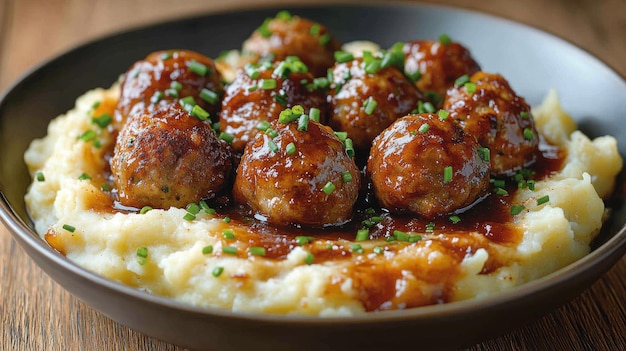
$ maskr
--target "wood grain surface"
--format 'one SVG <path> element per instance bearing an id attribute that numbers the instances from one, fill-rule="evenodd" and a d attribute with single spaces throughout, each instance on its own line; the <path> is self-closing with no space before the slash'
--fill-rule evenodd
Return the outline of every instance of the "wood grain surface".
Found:
<path id="1" fill-rule="evenodd" d="M 107 318 L 76 299 L 45 275 L 12 239 L 7 229 L 0 225 L 0 350 L 182 350 L 176 346 L 142 335 Z M 161 20 L 181 17 L 192 14 L 267 4 L 267 1 L 241 0 L 218 1 L 204 0 L 110 0 L 0 0 L 0 91 L 6 89 L 21 75 L 34 65 L 69 48 L 106 34 Z M 626 258 L 622 258 L 617 265 L 581 295 L 557 310 L 507 335 L 475 345 L 469 350 L 626 350 Z M 562 37 L 600 57 L 622 75 L 626 77 L 626 0 L 526 0 L 490 0 L 478 1 L 442 0 L 432 2 L 472 9 L 529 24 Z M 301 1 L 273 1 L 273 4 L 301 3 Z M 332 3 L 337 2 L 324 0 L 316 2 Z"/>

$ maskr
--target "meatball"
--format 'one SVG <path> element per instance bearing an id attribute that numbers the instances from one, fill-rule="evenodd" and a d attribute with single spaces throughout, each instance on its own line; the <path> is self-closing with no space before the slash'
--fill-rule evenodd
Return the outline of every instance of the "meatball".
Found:
<path id="1" fill-rule="evenodd" d="M 529 105 L 513 91 L 509 84 L 501 75 L 478 72 L 471 76 L 468 83 L 459 84 L 448 91 L 444 103 L 443 108 L 449 111 L 452 118 L 457 121 L 467 134 L 474 136 L 480 144 L 490 150 L 491 168 L 491 173 L 496 176 L 503 175 L 510 175 L 519 169 L 531 164 L 535 160 L 539 139 Z"/>
<path id="2" fill-rule="evenodd" d="M 314 76 L 318 77 L 326 75 L 327 69 L 334 65 L 334 52 L 340 49 L 340 43 L 323 25 L 297 16 L 292 16 L 284 10 L 274 18 L 268 18 L 243 44 L 243 53 L 255 55 L 262 57 L 271 57 L 275 60 L 283 60 L 289 56 L 297 56 L 307 65 Z"/>
<path id="3" fill-rule="evenodd" d="M 120 130 L 130 114 L 147 108 L 156 109 L 158 105 L 167 105 L 172 101 L 191 96 L 199 106 L 209 112 L 212 117 L 216 117 L 221 105 L 220 100 L 224 90 L 220 75 L 211 59 L 193 51 L 181 50 L 168 50 L 151 53 L 143 60 L 137 62 L 126 72 L 121 88 L 121 95 L 115 112 L 114 125 Z"/>
<path id="4" fill-rule="evenodd" d="M 111 169 L 115 185 L 118 191 L 119 201 L 124 205 L 139 208 L 145 206 L 158 208 L 181 207 L 194 202 L 212 197 L 222 189 L 227 182 L 232 167 L 230 147 L 219 138 L 209 124 L 193 116 L 176 103 L 154 109 L 145 109 L 132 115 L 118 135 L 111 163 Z"/>
<path id="5" fill-rule="evenodd" d="M 327 111 L 327 105 L 324 91 L 315 87 L 312 76 L 297 58 L 291 57 L 286 60 L 272 64 L 266 63 L 259 65 L 248 65 L 245 70 L 240 70 L 232 83 L 227 86 L 222 105 L 222 110 L 220 116 L 220 129 L 234 137 L 232 144 L 233 150 L 238 153 L 242 152 L 247 142 L 251 140 L 258 131 L 259 123 L 272 121 L 277 119 L 281 111 L 288 107 L 299 105 L 303 106 L 307 112 L 312 108 L 318 108 L 323 124 Z"/>
<path id="6" fill-rule="evenodd" d="M 416 106 L 422 97 L 416 87 L 394 65 L 382 69 L 366 71 L 366 63 L 362 57 L 350 61 L 336 64 L 333 68 L 330 95 L 328 99 L 330 108 L 328 125 L 335 130 L 347 132 L 357 149 L 368 150 L 371 146 L 372 140 L 381 132 L 398 118 L 410 113 Z"/>
<path id="7" fill-rule="evenodd" d="M 277 136 L 273 137 L 265 133 L 259 134 L 247 145 L 238 168 L 234 184 L 233 197 L 236 202 L 249 205 L 255 213 L 266 218 L 269 223 L 276 225 L 299 225 L 317 227 L 342 224 L 350 220 L 360 187 L 360 173 L 352 158 L 347 155 L 343 142 L 338 139 L 330 128 L 311 120 L 306 131 L 298 130 L 298 122 L 284 124 L 275 120 L 270 126 L 277 132 Z"/>
<path id="8" fill-rule="evenodd" d="M 396 213 L 411 212 L 430 220 L 442 215 L 463 211 L 474 203 L 487 192 L 489 185 L 489 163 L 481 158 L 479 151 L 480 146 L 473 137 L 466 134 L 449 118 L 443 119 L 437 114 L 407 115 L 397 120 L 375 139 L 370 152 L 367 168 L 374 192 L 382 207 Z"/>
<path id="9" fill-rule="evenodd" d="M 407 42 L 404 46 L 403 51 L 405 55 L 405 71 L 407 75 L 415 79 L 415 85 L 430 98 L 431 102 L 437 106 L 441 106 L 441 101 L 445 94 L 448 88 L 452 86 L 457 78 L 465 74 L 470 75 L 480 70 L 480 66 L 472 57 L 469 51 L 459 43 L 442 40 L 438 41 L 422 40 Z"/>

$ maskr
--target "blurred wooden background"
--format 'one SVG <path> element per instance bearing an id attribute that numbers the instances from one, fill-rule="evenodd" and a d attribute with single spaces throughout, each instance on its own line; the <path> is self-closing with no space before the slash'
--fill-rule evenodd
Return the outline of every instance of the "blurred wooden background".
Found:
<path id="1" fill-rule="evenodd" d="M 72 47 L 110 33 L 162 20 L 182 17 L 194 14 L 253 6 L 311 3 L 337 3 L 331 0 L 310 1 L 200 0 L 93 0 L 0 0 L 0 91 L 4 91 L 19 77 L 35 65 Z M 1 321 L 0 350 L 181 350 L 175 346 L 142 335 L 112 321 L 74 298 L 44 274 L 13 241 L 5 228 L 0 226 L 0 315 Z M 626 350 L 626 258 L 623 258 L 615 267 L 582 295 L 556 311 L 505 336 L 474 346 L 471 350 Z M 473 1 L 451 0 L 432 0 L 428 2 L 466 8 L 522 22 L 560 36 L 598 56 L 622 75 L 626 77 L 626 0 L 491 0 Z"/>

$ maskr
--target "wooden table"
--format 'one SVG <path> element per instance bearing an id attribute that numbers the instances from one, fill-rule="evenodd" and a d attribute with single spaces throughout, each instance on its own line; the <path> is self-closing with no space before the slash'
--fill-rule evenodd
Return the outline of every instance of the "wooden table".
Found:
<path id="1" fill-rule="evenodd" d="M 180 350 L 180 348 L 142 335 L 103 316 L 70 295 L 41 271 L 12 240 L 6 228 L 0 226 L 0 315 L 1 321 L 0 350 Z M 213 11 L 260 4 L 252 0 L 209 1 L 204 0 L 169 1 L 123 0 L 0 0 L 0 91 L 5 89 L 32 65 L 78 44 L 108 33 L 160 20 Z M 474 346 L 470 350 L 626 350 L 626 256 L 610 271 L 580 296 L 556 311 L 509 334 Z M 564 0 L 546 1 L 489 0 L 466 2 L 459 0 L 443 0 L 434 2 L 474 9 L 526 23 L 559 35 L 597 55 L 626 77 L 626 0 Z"/>

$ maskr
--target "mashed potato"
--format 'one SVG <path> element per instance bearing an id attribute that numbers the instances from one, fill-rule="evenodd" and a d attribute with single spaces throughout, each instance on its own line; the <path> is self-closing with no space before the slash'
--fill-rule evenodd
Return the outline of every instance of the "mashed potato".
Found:
<path id="1" fill-rule="evenodd" d="M 543 104 L 533 111 L 538 129 L 545 139 L 567 153 L 564 165 L 557 173 L 536 182 L 534 190 L 522 189 L 514 193 L 510 203 L 525 206 L 507 225 L 516 239 L 499 242 L 479 232 L 448 232 L 433 230 L 408 234 L 422 239 L 404 241 L 369 240 L 356 243 L 351 240 L 308 237 L 299 241 L 285 236 L 287 252 L 280 257 L 266 257 L 253 254 L 248 224 L 241 221 L 226 221 L 224 214 L 199 212 L 195 220 L 185 220 L 186 209 L 151 210 L 145 213 L 113 210 L 106 186 L 106 154 L 115 142 L 107 130 L 93 129 L 94 104 L 100 103 L 101 111 L 114 106 L 120 91 L 116 84 L 111 89 L 94 89 L 78 99 L 74 109 L 50 122 L 47 137 L 33 141 L 24 158 L 34 179 L 25 199 L 38 233 L 57 250 L 82 267 L 115 281 L 197 306 L 222 308 L 238 311 L 329 316 L 354 315 L 374 310 L 399 309 L 487 296 L 544 276 L 586 255 L 590 250 L 590 243 L 601 227 L 605 212 L 603 199 L 610 194 L 623 163 L 613 137 L 602 137 L 590 140 L 576 129 L 576 124 L 560 107 L 555 92 L 550 92 Z M 97 132 L 94 138 L 81 138 L 88 129 Z M 224 238 L 224 229 L 232 230 L 235 239 Z"/>

